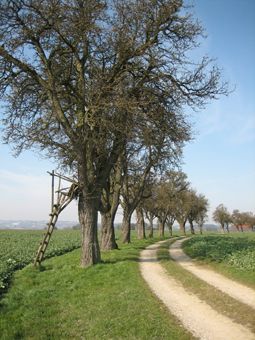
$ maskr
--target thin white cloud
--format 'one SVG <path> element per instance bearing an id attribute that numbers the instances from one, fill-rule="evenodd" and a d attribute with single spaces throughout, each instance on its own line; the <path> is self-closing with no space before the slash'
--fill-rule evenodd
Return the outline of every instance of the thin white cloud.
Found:
<path id="1" fill-rule="evenodd" d="M 0 170 L 0 188 L 1 192 L 0 199 L 0 219 L 17 219 L 40 220 L 47 220 L 50 211 L 51 197 L 51 180 L 49 176 L 45 175 L 38 175 L 23 174 L 6 170 Z M 77 219 L 77 208 L 74 202 L 62 215 L 60 219 L 74 220 Z"/>
<path id="2" fill-rule="evenodd" d="M 239 144 L 250 143 L 255 141 L 255 114 L 251 115 L 253 116 L 248 115 L 242 116 L 240 115 L 238 120 L 237 120 L 233 130 L 234 132 L 231 137 L 230 141 L 235 144 Z"/>

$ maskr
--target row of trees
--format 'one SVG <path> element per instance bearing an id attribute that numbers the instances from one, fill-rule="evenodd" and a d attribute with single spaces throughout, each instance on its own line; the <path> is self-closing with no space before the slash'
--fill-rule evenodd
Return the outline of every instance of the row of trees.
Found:
<path id="1" fill-rule="evenodd" d="M 149 176 L 144 182 L 142 177 L 140 179 L 136 176 L 128 176 L 123 173 L 119 178 L 117 189 L 108 192 L 107 204 L 104 205 L 105 209 L 101 209 L 101 230 L 102 234 L 101 241 L 101 246 L 104 250 L 117 248 L 114 232 L 114 218 L 119 204 L 121 204 L 123 210 L 122 235 L 122 241 L 125 243 L 131 241 L 130 237 L 131 225 L 131 216 L 135 210 L 138 221 L 136 225 L 138 238 L 141 239 L 145 238 L 145 217 L 149 222 L 149 237 L 153 237 L 153 223 L 156 218 L 158 221 L 159 236 L 164 236 L 165 226 L 167 226 L 171 235 L 174 222 L 177 221 L 183 234 L 186 234 L 185 224 L 189 222 L 192 234 L 195 234 L 194 223 L 198 224 L 201 233 L 207 215 L 208 205 L 208 201 L 203 194 L 197 194 L 195 190 L 191 189 L 187 180 L 187 176 L 182 171 L 167 171 L 160 179 L 156 180 Z M 107 196 L 105 190 L 104 195 Z M 127 187 L 127 181 L 129 186 Z"/>
<path id="2" fill-rule="evenodd" d="M 255 226 L 255 215 L 251 212 L 241 212 L 237 209 L 233 210 L 232 214 L 230 213 L 226 207 L 222 204 L 220 204 L 215 210 L 213 214 L 213 218 L 215 222 L 219 223 L 224 233 L 225 229 L 229 232 L 229 226 L 232 225 L 236 228 L 237 231 L 239 231 L 243 232 L 245 227 L 246 230 L 247 228 L 253 231 Z"/>
<path id="3" fill-rule="evenodd" d="M 206 56 L 198 61 L 191 60 L 191 51 L 198 46 L 203 30 L 200 25 L 192 16 L 181 0 L 147 0 L 141 1 L 125 0 L 54 0 L 5 0 L 0 2 L 0 97 L 5 103 L 2 123 L 4 127 L 4 141 L 13 145 L 17 155 L 24 149 L 33 149 L 55 160 L 61 168 L 73 175 L 79 184 L 78 213 L 82 231 L 82 249 L 81 266 L 86 266 L 100 262 L 100 250 L 97 232 L 97 217 L 100 210 L 104 227 L 102 241 L 115 243 L 112 226 L 116 212 L 120 190 L 122 190 L 121 203 L 124 212 L 123 229 L 123 242 L 130 242 L 130 221 L 133 211 L 138 207 L 141 196 L 146 197 L 145 184 L 158 177 L 165 169 L 173 167 L 179 162 L 183 145 L 191 139 L 191 129 L 184 111 L 186 107 L 200 108 L 211 99 L 215 99 L 218 95 L 227 93 L 226 84 L 221 82 L 219 69 Z"/>

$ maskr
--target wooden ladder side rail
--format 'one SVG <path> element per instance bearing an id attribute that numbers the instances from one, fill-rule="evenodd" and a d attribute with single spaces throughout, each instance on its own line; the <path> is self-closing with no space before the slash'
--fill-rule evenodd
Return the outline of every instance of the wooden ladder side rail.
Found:
<path id="1" fill-rule="evenodd" d="M 63 211 L 63 210 L 73 199 L 73 197 L 66 196 L 60 193 L 58 201 L 58 203 L 53 206 L 53 209 L 51 214 L 50 215 L 50 220 L 48 224 L 47 230 L 44 235 L 42 242 L 41 242 L 39 247 L 34 261 L 34 265 L 40 265 L 42 261 L 48 245 L 53 232 L 58 219 L 59 214 Z"/>

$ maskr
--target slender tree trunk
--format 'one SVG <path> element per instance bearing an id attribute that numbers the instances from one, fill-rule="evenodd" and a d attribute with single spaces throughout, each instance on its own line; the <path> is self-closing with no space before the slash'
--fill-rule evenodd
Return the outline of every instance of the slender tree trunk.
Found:
<path id="1" fill-rule="evenodd" d="M 143 211 L 140 207 L 138 207 L 136 208 L 137 222 L 137 235 L 138 239 L 144 239 L 146 238 L 145 231 L 145 225 Z"/>
<path id="2" fill-rule="evenodd" d="M 112 215 L 111 211 L 107 211 L 109 212 L 101 212 L 101 250 L 107 250 L 118 249 L 118 246 L 115 240 L 114 220 L 114 218 Z"/>
<path id="3" fill-rule="evenodd" d="M 241 232 L 243 232 L 243 226 L 242 225 L 240 226 Z"/>
<path id="4" fill-rule="evenodd" d="M 158 220 L 158 225 L 159 233 L 159 237 L 164 237 L 165 226 L 165 222 L 163 220 L 159 219 Z"/>
<path id="5" fill-rule="evenodd" d="M 148 237 L 151 238 L 153 237 L 153 218 L 150 218 L 149 221 L 149 232 Z"/>
<path id="6" fill-rule="evenodd" d="M 167 224 L 169 231 L 171 238 L 173 234 L 173 223 L 168 222 Z"/>
<path id="7" fill-rule="evenodd" d="M 81 266 L 85 267 L 101 262 L 100 250 L 98 241 L 97 228 L 97 223 L 98 211 L 99 199 L 98 197 L 88 198 L 86 193 L 82 192 L 79 197 L 78 209 L 79 215 L 79 219 L 81 227 L 82 233 L 82 245 Z"/>
<path id="8" fill-rule="evenodd" d="M 201 236 L 203 233 L 203 224 L 199 224 L 199 229 Z"/>
<path id="9" fill-rule="evenodd" d="M 228 234 L 229 232 L 229 225 L 230 224 L 226 223 L 226 228 Z"/>
<path id="10" fill-rule="evenodd" d="M 225 233 L 224 224 L 225 223 L 221 224 L 221 232 L 224 233 Z"/>
<path id="11" fill-rule="evenodd" d="M 186 236 L 186 233 L 185 222 L 179 222 L 180 230 L 182 234 Z"/>
<path id="12" fill-rule="evenodd" d="M 236 228 L 238 232 L 240 232 L 239 225 L 235 225 Z"/>
<path id="13" fill-rule="evenodd" d="M 189 221 L 190 225 L 191 234 L 193 234 L 194 236 L 195 232 L 193 222 L 194 221 Z"/>
<path id="14" fill-rule="evenodd" d="M 131 241 L 131 219 L 132 213 L 130 209 L 126 208 L 124 208 L 123 212 L 122 229 L 122 242 L 125 243 L 130 243 Z"/>

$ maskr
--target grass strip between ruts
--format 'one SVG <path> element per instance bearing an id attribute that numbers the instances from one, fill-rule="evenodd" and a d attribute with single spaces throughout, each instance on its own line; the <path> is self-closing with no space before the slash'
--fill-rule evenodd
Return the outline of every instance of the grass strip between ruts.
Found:
<path id="1" fill-rule="evenodd" d="M 198 296 L 202 300 L 208 304 L 214 309 L 220 313 L 225 315 L 232 319 L 236 322 L 248 327 L 255 333 L 254 314 L 254 310 L 250 307 L 240 302 L 239 302 L 198 278 L 194 275 L 183 268 L 177 263 L 169 257 L 169 246 L 174 240 L 162 244 L 158 252 L 158 257 L 161 263 L 166 270 L 168 274 L 179 282 L 188 291 Z"/>

